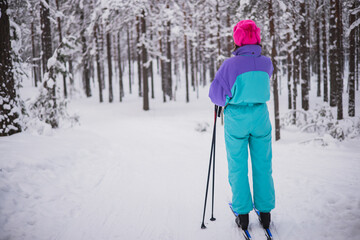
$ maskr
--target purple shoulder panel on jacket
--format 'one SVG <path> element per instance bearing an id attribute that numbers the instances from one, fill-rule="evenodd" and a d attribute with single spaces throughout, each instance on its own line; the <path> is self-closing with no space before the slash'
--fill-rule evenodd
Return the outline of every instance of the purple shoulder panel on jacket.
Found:
<path id="1" fill-rule="evenodd" d="M 238 76 L 244 73 L 252 71 L 262 71 L 268 73 L 270 79 L 273 71 L 273 66 L 270 58 L 261 55 L 261 45 L 246 45 L 239 48 L 232 53 L 236 56 L 230 58 L 225 60 L 217 72 L 215 78 L 212 83 L 210 87 L 209 96 L 213 103 L 219 106 L 225 106 L 226 102 L 226 96 L 232 98 L 231 90 Z"/>

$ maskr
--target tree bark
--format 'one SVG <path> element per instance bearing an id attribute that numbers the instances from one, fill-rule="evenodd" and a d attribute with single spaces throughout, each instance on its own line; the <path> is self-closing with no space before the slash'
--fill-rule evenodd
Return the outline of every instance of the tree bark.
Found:
<path id="1" fill-rule="evenodd" d="M 227 38 L 227 54 L 229 58 L 231 56 L 231 52 L 233 45 L 233 40 L 231 35 L 230 34 Z M 229 12 L 227 16 L 227 26 L 230 30 L 231 29 L 230 16 Z"/>
<path id="2" fill-rule="evenodd" d="M 297 110 L 297 98 L 298 92 L 297 87 L 299 80 L 299 60 L 298 58 L 299 54 L 299 50 L 298 41 L 293 41 L 293 89 L 293 105 L 292 103 L 293 110 Z M 293 27 L 294 39 L 298 39 L 298 23 L 297 19 L 294 14 L 293 17 Z M 294 111 L 293 114 L 293 120 L 292 122 L 295 126 L 296 122 L 296 111 Z M 294 6 L 296 6 L 296 2 L 294 0 L 293 2 Z"/>
<path id="3" fill-rule="evenodd" d="M 147 111 L 148 109 L 149 111 L 149 104 L 148 77 L 147 60 L 148 62 L 147 49 L 144 42 L 142 44 L 142 52 L 143 80 L 143 110 Z M 144 41 L 146 34 L 146 27 L 145 12 L 146 11 L 142 10 L 141 22 L 141 26 L 143 38 Z"/>
<path id="4" fill-rule="evenodd" d="M 161 57 L 160 62 L 160 71 L 162 87 L 163 97 L 163 102 L 166 102 L 166 88 L 167 90 L 166 83 L 167 85 L 166 76 L 166 69 L 165 62 Z M 162 34 L 163 33 L 159 32 L 159 50 L 162 57 L 163 55 L 163 47 Z"/>
<path id="5" fill-rule="evenodd" d="M 217 0 L 216 3 L 216 11 L 217 29 L 217 51 L 218 49 L 217 56 L 216 69 L 219 69 L 222 63 L 221 59 L 220 61 L 221 53 L 221 38 L 220 34 L 221 26 L 220 16 L 219 7 L 219 0 Z"/>
<path id="6" fill-rule="evenodd" d="M 191 81 L 191 86 L 193 87 L 193 91 L 197 90 L 196 89 L 195 82 L 194 63 L 193 52 L 193 41 L 191 40 L 189 40 L 189 53 L 190 67 L 191 65 L 190 69 Z"/>
<path id="7" fill-rule="evenodd" d="M 89 57 L 87 49 L 87 43 L 85 35 L 86 28 L 84 12 L 84 8 L 80 9 L 80 20 L 82 25 L 81 28 L 80 33 L 82 45 L 82 49 L 83 67 L 83 79 L 84 83 L 85 93 L 87 97 L 91 97 L 92 93 L 91 95 L 90 77 L 89 62 Z"/>
<path id="8" fill-rule="evenodd" d="M 349 103 L 348 114 L 351 118 L 355 116 L 355 58 L 356 48 L 355 50 L 356 45 L 355 41 L 356 33 L 356 29 L 354 29 L 350 32 L 349 41 L 349 74 L 348 78 L 349 84 Z M 350 27 L 355 21 L 355 14 L 351 14 L 351 10 L 355 10 L 355 2 L 353 2 L 351 8 L 350 7 L 349 22 Z"/>
<path id="9" fill-rule="evenodd" d="M 98 89 L 99 87 L 99 100 L 101 104 L 103 101 L 102 84 L 101 66 L 100 59 L 100 48 L 98 38 L 98 25 L 99 24 L 95 23 L 94 28 L 94 35 L 96 51 L 95 55 L 97 67 Z"/>
<path id="10" fill-rule="evenodd" d="M 301 49 L 300 53 L 301 65 L 301 91 L 302 103 L 302 107 L 306 112 L 309 108 L 309 73 L 308 69 L 309 55 L 309 50 L 307 44 L 308 41 L 307 37 L 307 33 L 308 29 L 306 28 L 307 24 L 305 20 L 306 18 L 306 5 L 305 0 L 303 0 L 300 4 L 300 41 Z"/>
<path id="11" fill-rule="evenodd" d="M 315 67 L 316 65 L 317 79 L 317 97 L 321 97 L 321 67 L 320 69 L 321 61 L 320 42 L 320 31 L 321 33 L 320 25 L 320 21 L 321 17 L 317 17 L 319 16 L 318 12 L 319 12 L 320 1 L 322 0 L 316 0 L 316 11 L 315 9 L 316 17 L 315 23 L 316 41 L 316 52 L 315 56 L 316 62 Z"/>
<path id="12" fill-rule="evenodd" d="M 287 35 L 287 42 L 288 46 L 287 53 L 287 77 L 288 95 L 288 109 L 291 109 L 292 107 L 292 92 L 291 87 L 292 69 L 291 52 L 291 43 L 290 45 L 291 39 L 290 32 L 288 32 Z"/>
<path id="13" fill-rule="evenodd" d="M 132 91 L 132 87 L 131 72 L 131 51 L 129 31 L 129 25 L 128 23 L 127 30 L 127 48 L 128 62 L 128 66 L 129 82 L 129 92 L 131 95 Z"/>
<path id="14" fill-rule="evenodd" d="M 111 47 L 111 34 L 109 30 L 107 30 L 108 32 L 106 34 L 107 48 L 107 52 L 108 70 L 109 88 L 109 101 L 110 103 L 113 102 L 113 96 L 112 79 L 112 64 Z"/>
<path id="15" fill-rule="evenodd" d="M 39 73 L 38 68 L 39 68 L 39 64 L 36 63 L 39 61 L 35 60 L 37 58 L 35 40 L 35 33 L 36 35 L 34 23 L 35 19 L 33 8 L 32 5 L 29 10 L 32 17 L 31 22 L 31 34 L 32 52 L 32 65 L 33 75 L 35 87 L 39 86 L 36 84 L 39 82 L 39 78 L 38 73 Z"/>
<path id="16" fill-rule="evenodd" d="M 338 34 L 336 23 L 337 19 L 336 18 L 336 0 L 330 0 L 330 4 L 329 33 L 329 59 L 330 81 L 330 106 L 335 107 L 337 104 L 337 71 L 340 71 L 339 66 L 340 62 L 338 58 L 338 53 L 336 49 L 337 34 Z"/>
<path id="17" fill-rule="evenodd" d="M 323 61 L 322 61 L 323 81 L 323 100 L 324 102 L 328 102 L 329 101 L 328 96 L 328 72 L 327 45 L 327 36 L 326 13 L 327 0 L 324 0 L 322 8 L 323 8 L 322 13 L 322 41 L 323 47 L 322 51 L 323 53 L 322 57 Z"/>
<path id="18" fill-rule="evenodd" d="M 137 36 L 136 41 L 137 45 L 136 50 L 137 48 L 137 56 L 138 74 L 138 86 L 139 90 L 138 93 L 139 97 L 142 97 L 142 75 L 141 58 L 141 54 L 140 50 L 141 48 L 138 44 L 140 40 L 140 24 L 139 17 L 136 17 L 136 26 Z"/>
<path id="19" fill-rule="evenodd" d="M 13 110 L 17 107 L 17 102 L 16 98 L 17 96 L 14 77 L 12 72 L 13 68 L 11 56 L 10 26 L 9 16 L 7 15 L 8 5 L 8 0 L 1 0 L 0 3 L 0 57 L 0 136 L 8 136 L 21 131 L 21 128 L 17 120 L 19 116 L 17 112 Z"/>
<path id="20" fill-rule="evenodd" d="M 188 52 L 187 41 L 186 28 L 186 11 L 184 11 L 184 42 L 185 60 L 185 71 L 186 89 L 186 101 L 188 104 L 189 100 L 189 86 L 188 69 Z"/>
<path id="21" fill-rule="evenodd" d="M 273 1 L 271 0 L 269 2 L 269 9 L 268 11 L 270 23 L 270 38 L 272 42 L 272 46 L 271 59 L 274 68 L 272 77 L 273 81 L 273 86 L 274 104 L 275 124 L 275 140 L 279 140 L 280 138 L 280 128 L 279 107 L 278 89 L 277 76 L 277 63 L 276 59 L 277 53 L 276 47 L 275 30 L 274 16 L 273 9 Z"/>
<path id="22" fill-rule="evenodd" d="M 151 98 L 153 99 L 155 98 L 154 93 L 154 81 L 153 66 L 153 56 L 150 56 L 151 59 L 149 68 L 151 81 Z M 150 36 L 150 40 L 152 43 L 153 37 L 153 33 L 151 30 Z M 150 24 L 150 28 L 152 28 L 151 22 Z"/>
<path id="23" fill-rule="evenodd" d="M 40 13 L 41 27 L 42 51 L 43 69 L 43 73 L 47 72 L 48 71 L 47 67 L 47 63 L 50 58 L 51 58 L 52 54 L 52 46 L 51 31 L 50 18 L 49 20 L 50 10 L 45 6 L 41 0 L 40 5 Z M 49 4 L 49 0 L 43 0 L 46 2 L 45 3 Z"/>
<path id="24" fill-rule="evenodd" d="M 167 23 L 167 59 L 168 61 L 166 65 L 167 65 L 167 94 L 170 98 L 171 101 L 173 97 L 172 88 L 172 63 L 171 44 L 171 38 L 170 40 L 171 34 L 170 36 L 171 32 L 170 26 L 171 28 L 171 23 L 169 20 Z M 167 5 L 167 8 L 169 8 L 169 5 Z"/>
<path id="25" fill-rule="evenodd" d="M 339 65 L 337 66 L 338 70 L 336 73 L 336 77 L 337 97 L 337 119 L 339 120 L 343 119 L 343 96 L 342 98 L 343 90 L 343 61 L 344 63 L 343 56 L 343 40 L 342 42 L 343 34 L 342 13 L 342 1 L 338 0 L 336 0 L 336 27 L 338 32 L 337 35 L 336 48 Z"/>
<path id="26" fill-rule="evenodd" d="M 122 102 L 122 98 L 124 97 L 123 82 L 123 75 L 121 63 L 122 62 L 121 57 L 121 50 L 120 45 L 121 47 L 120 36 L 120 31 L 119 31 L 117 36 L 118 40 L 117 45 L 118 43 L 117 50 L 118 59 L 119 77 L 119 101 Z"/>
<path id="27" fill-rule="evenodd" d="M 60 17 L 57 17 L 58 28 L 59 36 L 59 45 L 63 44 L 62 43 L 62 32 L 61 21 Z M 62 74 L 63 78 L 63 93 L 65 98 L 67 98 L 67 92 L 66 75 L 64 74 Z M 56 7 L 58 12 L 60 11 L 59 2 L 59 0 L 54 1 L 56 2 Z"/>

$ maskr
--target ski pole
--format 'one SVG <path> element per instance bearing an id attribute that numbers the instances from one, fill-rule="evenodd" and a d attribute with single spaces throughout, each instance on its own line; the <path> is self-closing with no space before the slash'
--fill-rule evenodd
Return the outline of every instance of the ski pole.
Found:
<path id="1" fill-rule="evenodd" d="M 209 165 L 208 172 L 206 189 L 205 196 L 204 207 L 202 223 L 201 228 L 203 229 L 207 228 L 206 227 L 204 223 L 206 209 L 207 199 L 209 184 L 211 170 L 212 160 L 213 160 L 215 167 L 215 152 L 216 132 L 216 123 L 218 112 L 218 107 L 219 106 L 215 105 L 214 116 L 214 124 L 212 140 L 211 147 Z M 217 220 L 213 217 L 214 203 L 214 191 L 215 169 L 213 166 L 213 179 L 212 198 L 212 216 L 210 220 L 212 221 Z"/>

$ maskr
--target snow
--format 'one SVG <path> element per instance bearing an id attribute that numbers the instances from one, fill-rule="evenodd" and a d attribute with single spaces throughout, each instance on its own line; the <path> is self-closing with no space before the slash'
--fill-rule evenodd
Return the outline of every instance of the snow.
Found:
<path id="1" fill-rule="evenodd" d="M 345 36 L 349 37 L 352 30 L 353 30 L 358 26 L 360 25 L 360 18 L 356 20 L 351 24 L 351 25 L 346 31 L 346 32 Z"/>
<path id="2" fill-rule="evenodd" d="M 211 139 L 213 108 L 207 98 L 207 88 L 200 90 L 200 100 L 193 99 L 191 104 L 182 103 L 182 96 L 178 96 L 178 102 L 161 103 L 161 96 L 158 101 L 150 100 L 151 111 L 145 112 L 141 110 L 142 103 L 136 95 L 125 97 L 123 103 L 98 103 L 96 98 L 75 100 L 70 105 L 71 111 L 76 111 L 81 117 L 81 125 L 73 128 L 54 130 L 44 128 L 45 134 L 30 131 L 0 139 L 0 235 L 0 239 L 70 239 L 240 239 L 240 235 L 227 204 L 232 197 L 227 180 L 227 166 L 222 125 L 218 124 L 216 152 L 215 222 L 209 221 L 211 205 L 209 201 L 206 219 L 207 230 L 200 229 Z M 282 140 L 273 143 L 273 168 L 277 205 L 272 214 L 274 232 L 281 239 L 357 239 L 360 234 L 360 193 L 360 159 L 359 138 L 338 142 L 330 137 L 325 139 L 327 146 L 322 146 L 316 141 L 305 141 L 316 136 L 291 128 L 282 131 Z M 250 230 L 254 239 L 263 239 L 263 234 L 254 213 L 250 214 Z"/>
<path id="3" fill-rule="evenodd" d="M 8 104 L 3 104 L 3 108 L 6 110 L 10 110 L 11 108 L 12 107 Z"/>
<path id="4" fill-rule="evenodd" d="M 47 64 L 47 68 L 49 69 L 54 66 L 56 65 L 57 61 L 57 51 L 55 51 L 53 56 L 48 60 Z"/>
<path id="5" fill-rule="evenodd" d="M 53 87 L 55 83 L 55 81 L 51 78 L 50 77 L 47 81 L 47 87 L 51 89 Z"/>

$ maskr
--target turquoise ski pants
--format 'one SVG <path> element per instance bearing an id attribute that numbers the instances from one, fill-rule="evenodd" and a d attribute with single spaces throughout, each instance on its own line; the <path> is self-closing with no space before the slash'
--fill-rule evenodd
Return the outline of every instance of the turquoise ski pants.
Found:
<path id="1" fill-rule="evenodd" d="M 225 124 L 224 128 L 226 149 L 228 162 L 229 181 L 233 195 L 232 199 L 233 209 L 240 214 L 248 214 L 253 208 L 253 204 L 248 177 L 248 145 L 249 147 L 252 166 L 254 205 L 261 212 L 270 212 L 275 206 L 275 195 L 272 174 L 272 165 L 271 124 L 269 119 L 269 115 L 266 103 L 259 104 L 229 105 L 224 110 L 224 118 Z"/>

